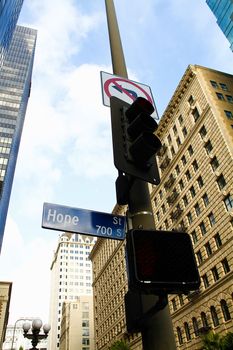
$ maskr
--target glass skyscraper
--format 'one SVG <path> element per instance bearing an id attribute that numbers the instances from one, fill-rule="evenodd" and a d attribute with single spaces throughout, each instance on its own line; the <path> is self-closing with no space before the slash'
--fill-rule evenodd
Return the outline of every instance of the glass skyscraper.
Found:
<path id="1" fill-rule="evenodd" d="M 0 0 L 0 69 L 1 67 L 3 62 L 4 56 L 8 48 L 15 28 L 19 15 L 23 2 L 23 0 Z"/>
<path id="2" fill-rule="evenodd" d="M 27 104 L 30 93 L 31 80 L 37 32 L 36 30 L 20 26 L 16 26 L 9 48 L 5 56 L 3 64 L 0 73 L 0 252 L 2 243 L 7 213 L 14 174 L 23 125 L 26 111 Z"/>
<path id="3" fill-rule="evenodd" d="M 229 41 L 231 50 L 233 51 L 233 0 L 206 0 L 207 5 L 208 5 L 214 14 L 217 19 L 217 23 Z"/>

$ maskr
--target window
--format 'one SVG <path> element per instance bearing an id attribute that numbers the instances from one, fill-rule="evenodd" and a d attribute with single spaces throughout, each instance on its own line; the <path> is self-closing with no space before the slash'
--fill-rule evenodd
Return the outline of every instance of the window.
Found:
<path id="1" fill-rule="evenodd" d="M 224 269 L 224 273 L 227 274 L 229 271 L 230 273 L 230 268 L 228 263 L 227 258 L 225 258 L 221 261 L 222 265 L 223 269 Z"/>
<path id="2" fill-rule="evenodd" d="M 189 155 L 190 155 L 191 157 L 194 152 L 192 147 L 191 144 L 188 148 Z"/>
<path id="3" fill-rule="evenodd" d="M 181 160 L 184 166 L 185 164 L 186 166 L 187 161 L 185 155 L 183 155 L 181 159 Z"/>
<path id="4" fill-rule="evenodd" d="M 204 222 L 201 222 L 200 225 L 200 229 L 203 236 L 207 233 L 207 232 Z"/>
<path id="5" fill-rule="evenodd" d="M 231 103 L 233 103 L 233 96 L 229 95 L 226 95 L 227 101 Z"/>
<path id="6" fill-rule="evenodd" d="M 224 177 L 222 173 L 218 178 L 217 181 L 220 191 L 221 190 L 226 186 L 226 182 Z"/>
<path id="7" fill-rule="evenodd" d="M 191 179 L 191 175 L 189 170 L 187 170 L 185 174 L 188 181 Z"/>
<path id="8" fill-rule="evenodd" d="M 233 120 L 233 115 L 231 111 L 225 110 L 224 109 L 225 114 L 228 119 Z"/>
<path id="9" fill-rule="evenodd" d="M 217 246 L 218 249 L 222 244 L 221 238 L 219 233 L 217 233 L 214 237 L 216 246 Z"/>
<path id="10" fill-rule="evenodd" d="M 177 134 L 177 128 L 175 124 L 173 127 L 173 133 L 176 134 Z"/>
<path id="11" fill-rule="evenodd" d="M 219 321 L 218 316 L 216 310 L 214 306 L 211 306 L 210 309 L 212 319 L 214 327 L 217 327 L 219 325 Z"/>
<path id="12" fill-rule="evenodd" d="M 177 146 L 181 145 L 181 142 L 180 137 L 177 137 L 176 142 L 177 142 Z"/>
<path id="13" fill-rule="evenodd" d="M 204 274 L 202 277 L 202 280 L 205 288 L 208 288 L 209 286 L 209 281 L 207 275 L 208 274 Z"/>
<path id="14" fill-rule="evenodd" d="M 189 224 L 191 224 L 193 220 L 192 218 L 192 214 L 190 211 L 187 215 L 187 217 Z"/>
<path id="15" fill-rule="evenodd" d="M 172 303 L 172 307 L 173 311 L 176 311 L 177 309 L 176 299 L 174 297 L 171 301 Z"/>
<path id="16" fill-rule="evenodd" d="M 201 314 L 201 318 L 203 327 L 208 327 L 208 322 L 206 314 L 203 312 Z"/>
<path id="17" fill-rule="evenodd" d="M 197 202 L 195 206 L 194 206 L 197 217 L 198 216 L 200 215 L 201 211 L 200 207 L 198 203 Z"/>
<path id="18" fill-rule="evenodd" d="M 165 214 L 166 211 L 165 206 L 164 204 L 161 206 L 163 214 Z"/>
<path id="19" fill-rule="evenodd" d="M 198 250 L 196 254 L 197 260 L 199 265 L 200 264 L 204 261 L 203 260 L 202 255 L 200 250 Z"/>
<path id="20" fill-rule="evenodd" d="M 180 327 L 178 327 L 176 328 L 177 332 L 178 340 L 180 345 L 183 344 L 183 338 L 182 333 Z"/>
<path id="21" fill-rule="evenodd" d="M 223 83 L 219 83 L 220 86 L 222 90 L 227 91 L 228 91 L 228 89 L 227 85 Z"/>
<path id="22" fill-rule="evenodd" d="M 212 151 L 213 147 L 210 140 L 208 140 L 208 141 L 205 145 L 205 147 L 204 145 L 207 154 L 208 154 Z"/>
<path id="23" fill-rule="evenodd" d="M 182 179 L 179 181 L 180 190 L 183 190 L 184 188 L 184 183 Z"/>
<path id="24" fill-rule="evenodd" d="M 209 199 L 207 193 L 205 193 L 202 197 L 205 207 L 207 207 L 209 204 Z"/>
<path id="25" fill-rule="evenodd" d="M 216 222 L 215 218 L 213 213 L 211 212 L 208 216 L 209 222 L 211 226 L 214 226 Z"/>
<path id="26" fill-rule="evenodd" d="M 207 132 L 207 131 L 204 125 L 203 125 L 200 130 L 199 133 L 202 139 L 203 138 L 206 136 Z"/>
<path id="27" fill-rule="evenodd" d="M 191 95 L 188 100 L 188 102 L 191 106 L 194 102 L 194 99 L 192 95 Z"/>
<path id="28" fill-rule="evenodd" d="M 183 127 L 182 132 L 184 137 L 188 136 L 187 135 L 187 128 L 185 127 Z"/>
<path id="29" fill-rule="evenodd" d="M 156 213 L 157 219 L 157 221 L 160 221 L 160 213 L 158 212 Z"/>
<path id="30" fill-rule="evenodd" d="M 183 119 L 182 115 L 179 115 L 178 120 L 181 126 L 182 122 L 183 124 Z"/>
<path id="31" fill-rule="evenodd" d="M 196 337 L 199 335 L 199 331 L 198 322 L 196 318 L 194 317 L 193 316 L 192 321 L 193 325 L 194 333 Z"/>
<path id="32" fill-rule="evenodd" d="M 185 321 L 184 326 L 185 332 L 187 341 L 191 340 L 191 335 L 188 323 L 186 322 Z"/>
<path id="33" fill-rule="evenodd" d="M 227 321 L 231 319 L 231 317 L 227 303 L 223 298 L 220 302 L 221 307 L 223 315 L 225 321 Z"/>
<path id="34" fill-rule="evenodd" d="M 180 174 L 180 170 L 179 165 L 176 165 L 175 169 L 178 176 Z"/>
<path id="35" fill-rule="evenodd" d="M 217 158 L 215 155 L 214 157 L 211 161 L 210 163 L 213 170 L 214 171 L 219 167 L 219 163 Z"/>
<path id="36" fill-rule="evenodd" d="M 193 185 L 190 189 L 190 191 L 192 198 L 196 195 L 195 189 Z"/>
<path id="37" fill-rule="evenodd" d="M 197 108 L 198 107 L 195 107 L 192 112 L 193 117 L 195 122 L 197 121 L 200 116 L 200 114 Z"/>
<path id="38" fill-rule="evenodd" d="M 204 184 L 203 180 L 201 176 L 200 175 L 197 179 L 198 184 L 199 188 L 201 188 L 205 185 Z"/>
<path id="39" fill-rule="evenodd" d="M 194 160 L 194 162 L 192 164 L 193 168 L 195 172 L 198 170 L 198 164 L 196 160 Z"/>
<path id="40" fill-rule="evenodd" d="M 173 156 L 175 155 L 175 151 L 173 146 L 171 146 L 171 152 Z"/>
<path id="41" fill-rule="evenodd" d="M 189 205 L 188 204 L 188 200 L 186 194 L 183 198 L 184 207 L 185 206 Z"/>
<path id="42" fill-rule="evenodd" d="M 179 298 L 180 306 L 184 305 L 184 299 L 182 294 L 179 294 Z"/>
<path id="43" fill-rule="evenodd" d="M 163 197 L 163 194 L 161 189 L 159 192 L 160 199 L 164 198 Z"/>
<path id="44" fill-rule="evenodd" d="M 193 244 L 197 243 L 198 240 L 197 235 L 195 229 L 192 233 L 191 231 L 191 235 L 193 243 Z"/>
<path id="45" fill-rule="evenodd" d="M 170 133 L 167 138 L 168 140 L 169 145 L 171 142 L 171 138 Z"/>
<path id="46" fill-rule="evenodd" d="M 224 94 L 220 93 L 217 92 L 216 94 L 218 99 L 221 100 L 225 100 L 223 95 Z"/>
<path id="47" fill-rule="evenodd" d="M 205 245 L 205 249 L 208 257 L 212 254 L 212 250 L 209 242 L 208 241 Z"/>
<path id="48" fill-rule="evenodd" d="M 227 195 L 224 200 L 224 203 L 227 211 L 231 211 L 233 207 L 233 199 L 231 195 Z"/>
<path id="49" fill-rule="evenodd" d="M 218 279 L 219 280 L 220 277 L 219 276 L 216 266 L 212 268 L 211 270 L 215 283 Z"/>
<path id="50" fill-rule="evenodd" d="M 218 86 L 217 82 L 211 80 L 210 82 L 213 88 L 216 88 L 214 89 L 218 88 Z"/>

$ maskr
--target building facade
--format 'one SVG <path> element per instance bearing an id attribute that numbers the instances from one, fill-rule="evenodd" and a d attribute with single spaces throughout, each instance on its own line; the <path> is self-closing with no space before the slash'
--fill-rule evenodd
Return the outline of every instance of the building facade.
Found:
<path id="1" fill-rule="evenodd" d="M 156 133 L 163 145 L 158 155 L 158 164 L 160 171 L 161 181 L 158 186 L 150 186 L 152 203 L 156 229 L 167 230 L 180 230 L 188 232 L 191 237 L 202 282 L 199 290 L 186 295 L 174 295 L 169 297 L 169 305 L 176 339 L 177 349 L 189 349 L 196 350 L 201 348 L 201 334 L 211 329 L 217 333 L 225 333 L 233 329 L 233 254 L 232 250 L 233 230 L 233 75 L 198 66 L 189 66 L 186 71 L 161 119 Z M 128 339 L 133 350 L 142 349 L 140 334 L 128 335 L 126 331 L 124 309 L 124 295 L 127 290 L 127 281 L 124 248 L 124 242 L 99 239 L 91 254 L 93 265 L 93 277 L 96 349 L 107 350 L 110 343 L 119 338 Z M 114 213 L 123 214 L 126 208 L 116 207 Z"/>
<path id="2" fill-rule="evenodd" d="M 80 298 L 89 297 L 93 298 L 92 281 L 92 267 L 89 255 L 95 243 L 96 239 L 90 236 L 84 236 L 76 234 L 63 234 L 60 238 L 58 244 L 51 266 L 51 284 L 50 307 L 50 320 L 51 330 L 49 336 L 49 349 L 52 350 L 59 349 L 60 343 L 62 316 L 62 308 L 64 302 L 68 303 L 65 308 L 66 312 L 70 306 L 68 302 L 79 304 Z M 83 344 L 83 347 L 79 350 L 91 350 L 93 338 L 87 336 L 80 340 L 90 344 Z M 90 317 L 89 321 L 89 325 L 93 327 L 93 321 Z M 76 312 L 80 312 L 80 309 L 76 308 Z M 90 326 L 89 332 L 92 334 L 92 330 Z M 91 318 L 91 313 L 88 314 Z"/>
<path id="3" fill-rule="evenodd" d="M 9 311 L 11 295 L 12 287 L 12 283 L 10 282 L 0 282 L 0 349 L 2 349 L 2 346 L 5 339 L 6 334 L 6 330 L 9 316 Z"/>
<path id="4" fill-rule="evenodd" d="M 13 180 L 22 131 L 23 127 L 27 104 L 30 93 L 31 79 L 36 40 L 36 30 L 20 26 L 17 26 L 14 33 L 13 37 L 2 67 L 0 71 L 0 252 L 2 243 L 3 236 Z"/>
<path id="5" fill-rule="evenodd" d="M 91 295 L 89 296 L 80 296 L 76 301 L 72 302 L 63 302 L 62 313 L 61 329 L 60 336 L 60 345 L 59 349 L 62 350 L 82 349 L 83 350 L 94 350 L 94 328 L 93 305 L 93 296 Z"/>
<path id="6" fill-rule="evenodd" d="M 230 47 L 233 52 L 233 1 L 231 0 L 206 0 L 207 5 L 208 5 L 217 19 L 217 23 L 226 37 L 230 43 Z"/>
<path id="7" fill-rule="evenodd" d="M 23 0 L 0 0 L 0 70 L 3 63 L 4 57 L 9 47 L 11 40 L 21 9 L 23 2 Z"/>

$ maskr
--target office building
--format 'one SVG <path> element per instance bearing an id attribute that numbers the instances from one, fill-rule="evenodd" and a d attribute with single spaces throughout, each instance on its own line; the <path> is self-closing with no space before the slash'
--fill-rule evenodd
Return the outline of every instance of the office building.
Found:
<path id="1" fill-rule="evenodd" d="M 167 230 L 183 230 L 189 234 L 192 240 L 201 279 L 200 289 L 186 295 L 169 295 L 169 305 L 176 339 L 177 349 L 200 349 L 202 343 L 200 335 L 210 330 L 222 334 L 232 331 L 233 323 L 233 253 L 232 249 L 233 235 L 233 81 L 233 75 L 191 64 L 184 74 L 160 121 L 159 126 L 156 132 L 163 145 L 157 157 L 161 178 L 159 186 L 150 186 L 152 203 L 156 229 Z M 110 343 L 120 338 L 129 339 L 132 350 L 142 350 L 140 334 L 127 335 L 124 311 L 124 295 L 127 290 L 127 284 L 124 243 L 110 240 L 98 239 L 91 255 L 93 266 L 93 283 L 96 349 L 107 350 Z M 116 206 L 114 214 L 123 214 L 126 208 Z"/>
<path id="2" fill-rule="evenodd" d="M 90 350 L 94 350 L 94 329 L 93 306 L 93 295 L 87 296 L 80 296 L 76 301 L 70 302 L 63 302 L 62 313 L 61 327 L 60 336 L 60 345 L 59 350 L 71 350 L 75 349 Z"/>
<path id="3" fill-rule="evenodd" d="M 49 349 L 52 350 L 59 349 L 62 323 L 62 311 L 63 303 L 65 302 L 64 310 L 63 324 L 67 329 L 65 318 L 75 304 L 77 314 L 78 313 L 83 312 L 82 307 L 87 301 L 84 299 L 93 296 L 92 285 L 92 269 L 91 262 L 89 259 L 89 255 L 94 245 L 96 240 L 94 237 L 75 234 L 63 234 L 59 239 L 58 245 L 54 255 L 51 267 L 51 284 L 50 307 L 50 319 L 51 329 L 49 337 Z M 84 347 L 79 350 L 91 350 L 93 346 L 93 338 L 84 334 L 80 340 Z M 89 325 L 89 334 L 92 334 L 93 323 L 92 314 L 93 313 L 89 312 L 89 318 L 86 318 L 82 321 L 88 321 Z M 68 337 L 68 333 L 64 334 L 65 331 L 63 326 L 63 338 Z M 76 319 L 82 316 L 76 315 L 74 318 L 72 313 L 73 320 L 78 320 Z M 78 306 L 81 302 L 81 307 Z"/>
<path id="4" fill-rule="evenodd" d="M 2 243 L 10 196 L 14 174 L 21 137 L 28 99 L 30 94 L 31 79 L 36 40 L 36 30 L 20 26 L 17 26 L 14 33 L 13 37 L 2 67 L 0 71 L 0 252 Z"/>
<path id="5" fill-rule="evenodd" d="M 11 40 L 19 15 L 23 2 L 23 0 L 0 0 L 0 70 L 3 63 L 4 57 L 9 47 Z"/>
<path id="6" fill-rule="evenodd" d="M 233 1 L 231 0 L 206 0 L 207 5 L 209 6 L 215 16 L 217 20 L 217 23 L 226 37 L 230 43 L 230 47 L 233 52 Z"/>
<path id="7" fill-rule="evenodd" d="M 6 331 L 9 315 L 9 311 L 11 296 L 12 287 L 12 283 L 10 282 L 0 282 L 0 347 L 2 350 L 2 346 L 5 339 Z"/>

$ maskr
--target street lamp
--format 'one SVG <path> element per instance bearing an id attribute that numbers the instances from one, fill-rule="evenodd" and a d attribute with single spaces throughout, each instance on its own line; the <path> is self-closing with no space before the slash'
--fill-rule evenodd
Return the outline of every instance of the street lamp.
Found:
<path id="1" fill-rule="evenodd" d="M 33 319 L 32 326 L 30 322 L 25 322 L 23 325 L 24 337 L 31 340 L 32 346 L 33 346 L 31 350 L 34 350 L 38 349 L 36 347 L 39 341 L 48 337 L 48 334 L 51 328 L 49 324 L 45 324 L 43 325 L 43 329 L 44 333 L 40 333 L 40 332 L 42 325 L 42 321 L 39 319 L 35 319 L 34 321 Z M 30 329 L 32 330 L 30 331 L 32 332 L 28 333 Z"/>

